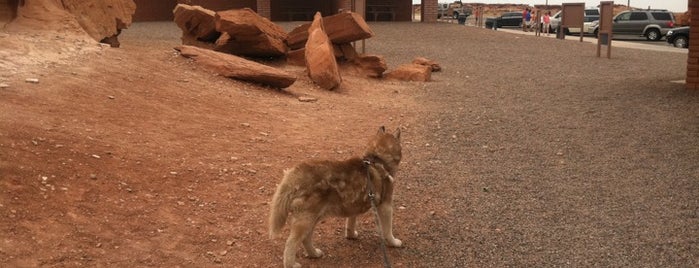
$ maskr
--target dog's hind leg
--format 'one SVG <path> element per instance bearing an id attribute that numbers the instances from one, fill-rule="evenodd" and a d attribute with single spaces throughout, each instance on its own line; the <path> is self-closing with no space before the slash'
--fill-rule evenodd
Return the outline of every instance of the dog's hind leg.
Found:
<path id="1" fill-rule="evenodd" d="M 346 219 L 345 237 L 348 239 L 355 239 L 358 237 L 358 233 L 356 230 L 356 218 L 355 216 L 351 216 Z"/>
<path id="2" fill-rule="evenodd" d="M 392 232 L 392 216 L 393 210 L 391 202 L 386 202 L 378 205 L 378 212 L 384 238 L 388 245 L 394 247 L 402 247 L 402 241 L 395 238 Z"/>
<path id="3" fill-rule="evenodd" d="M 308 258 L 319 258 L 323 256 L 323 252 L 319 249 L 314 247 L 312 241 L 313 234 L 316 223 L 317 225 L 317 220 L 312 222 L 312 225 L 306 235 L 302 242 Z"/>
<path id="4" fill-rule="evenodd" d="M 299 244 L 303 241 L 304 247 L 306 246 L 306 241 L 307 237 L 312 230 L 313 229 L 314 219 L 305 215 L 296 215 L 291 218 L 290 224 L 290 234 L 287 240 L 285 245 L 284 256 L 284 268 L 297 268 L 302 266 L 296 262 L 296 255 Z"/>

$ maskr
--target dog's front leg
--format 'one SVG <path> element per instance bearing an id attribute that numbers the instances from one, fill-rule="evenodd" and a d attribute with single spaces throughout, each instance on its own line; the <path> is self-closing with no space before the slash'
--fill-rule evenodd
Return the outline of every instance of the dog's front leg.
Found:
<path id="1" fill-rule="evenodd" d="M 378 211 L 380 222 L 382 228 L 383 236 L 388 245 L 394 247 L 402 247 L 402 241 L 395 238 L 392 232 L 392 212 L 393 214 L 392 202 L 384 202 L 378 206 Z"/>
<path id="2" fill-rule="evenodd" d="M 355 215 L 347 218 L 346 222 L 345 237 L 348 239 L 355 239 L 358 237 L 358 233 L 356 230 L 356 219 Z"/>

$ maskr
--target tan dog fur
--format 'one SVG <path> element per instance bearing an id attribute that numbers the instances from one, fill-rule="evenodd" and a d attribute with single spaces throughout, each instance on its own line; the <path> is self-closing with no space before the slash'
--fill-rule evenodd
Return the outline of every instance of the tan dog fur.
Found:
<path id="1" fill-rule="evenodd" d="M 349 239 L 356 239 L 359 235 L 355 229 L 356 216 L 366 212 L 371 208 L 371 202 L 368 196 L 367 174 L 370 174 L 383 237 L 389 246 L 398 247 L 402 246 L 402 242 L 394 237 L 392 231 L 392 206 L 393 180 L 402 156 L 400 141 L 400 128 L 390 135 L 382 126 L 376 134 L 370 139 L 363 157 L 356 157 L 341 161 L 319 160 L 303 162 L 287 170 L 273 197 L 270 215 L 270 235 L 273 239 L 277 235 L 288 220 L 290 227 L 290 234 L 285 244 L 284 257 L 284 267 L 301 267 L 296 261 L 296 255 L 299 244 L 303 245 L 308 257 L 317 258 L 322 256 L 323 252 L 312 245 L 313 230 L 318 221 L 326 216 L 347 217 L 345 235 Z M 365 159 L 371 161 L 369 165 L 363 164 Z"/>

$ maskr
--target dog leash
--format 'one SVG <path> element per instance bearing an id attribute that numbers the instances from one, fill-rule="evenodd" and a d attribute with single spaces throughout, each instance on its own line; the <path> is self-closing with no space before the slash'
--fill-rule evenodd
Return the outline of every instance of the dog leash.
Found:
<path id="1" fill-rule="evenodd" d="M 375 199 L 375 195 L 374 191 L 373 184 L 370 178 L 370 167 L 373 163 L 367 159 L 363 159 L 363 163 L 364 163 L 367 169 L 367 182 L 368 196 L 370 200 L 375 216 L 375 220 L 383 254 L 384 267 L 391 268 L 391 264 L 388 258 L 386 245 L 385 240 L 382 234 L 382 228 Z"/>

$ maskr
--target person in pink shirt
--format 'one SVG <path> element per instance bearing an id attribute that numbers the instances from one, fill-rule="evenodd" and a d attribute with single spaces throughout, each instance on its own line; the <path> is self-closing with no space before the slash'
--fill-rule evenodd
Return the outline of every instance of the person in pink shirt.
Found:
<path id="1" fill-rule="evenodd" d="M 543 23 L 543 32 L 545 32 L 548 37 L 551 34 L 549 33 L 551 18 L 551 12 L 549 11 L 547 11 L 544 15 L 542 19 Z"/>

